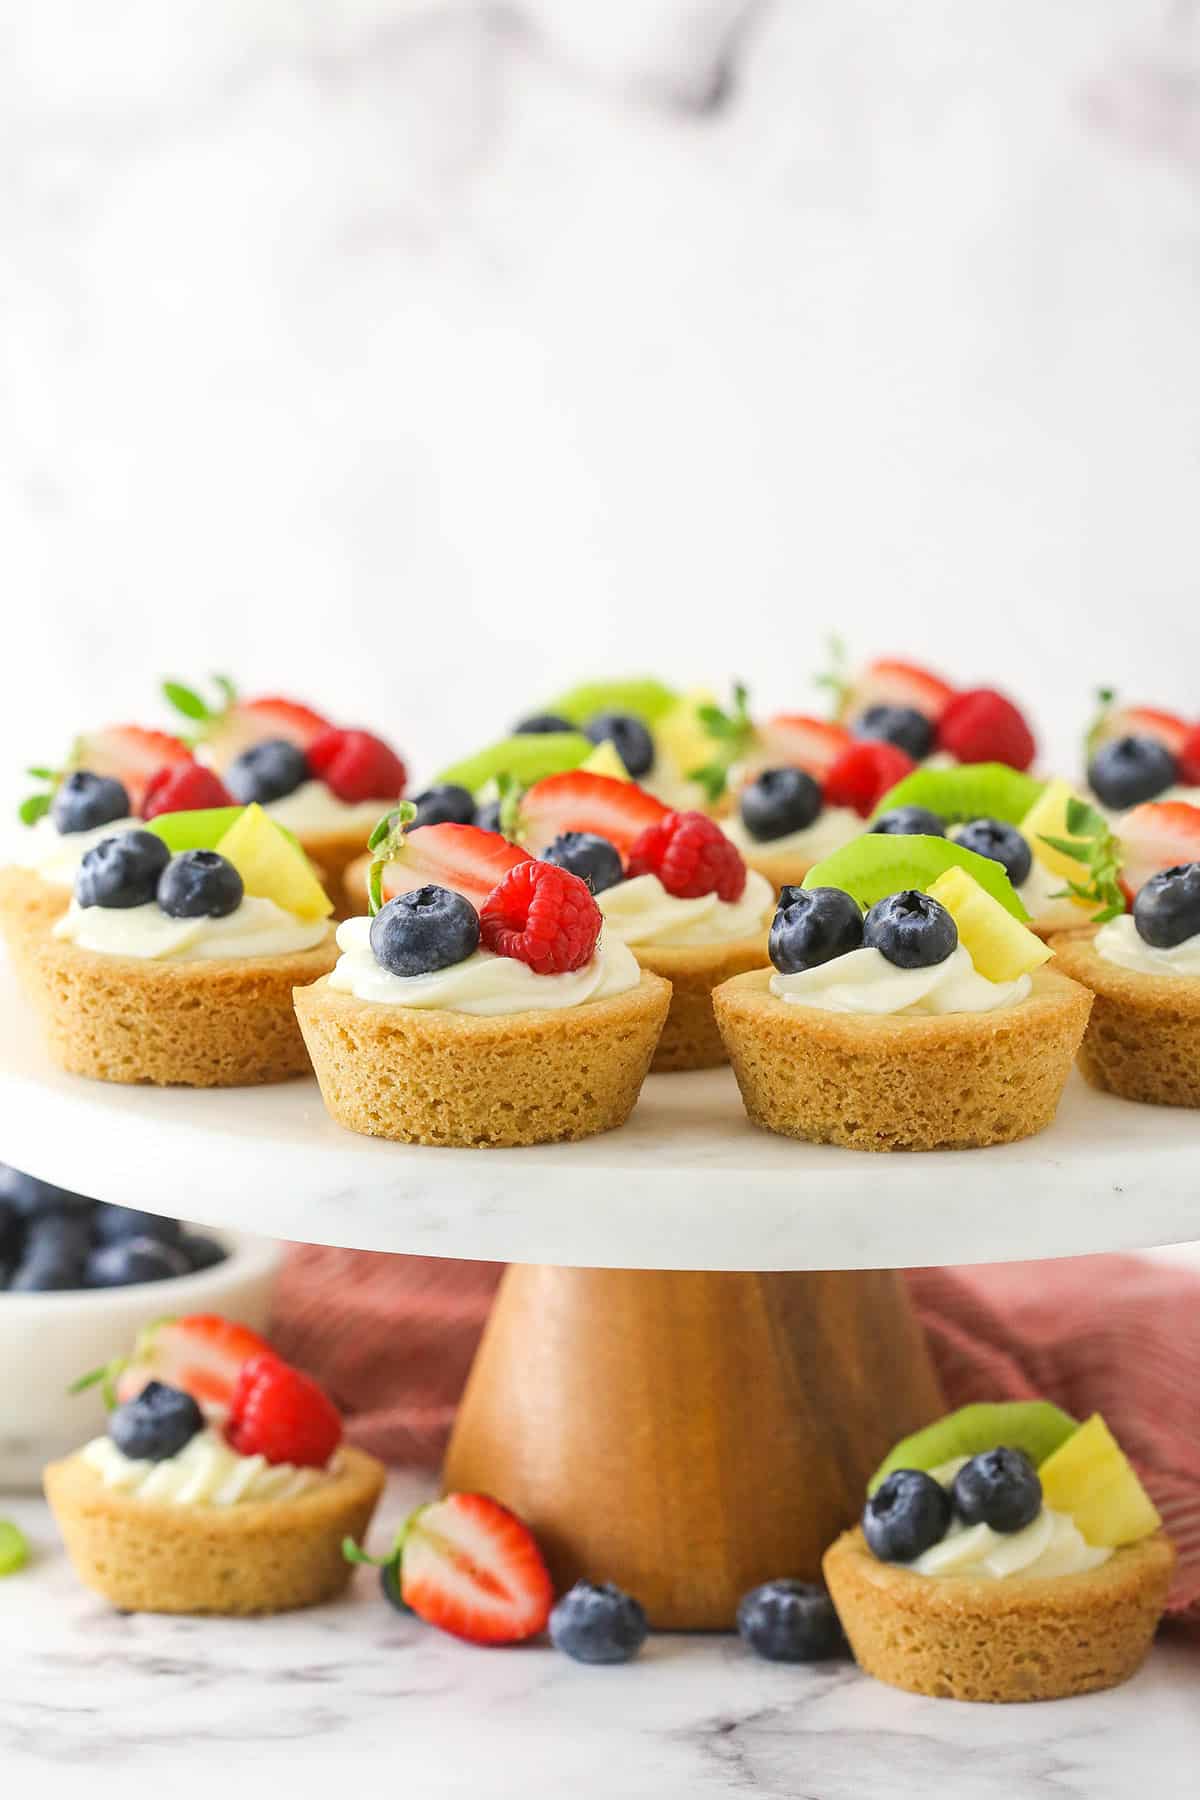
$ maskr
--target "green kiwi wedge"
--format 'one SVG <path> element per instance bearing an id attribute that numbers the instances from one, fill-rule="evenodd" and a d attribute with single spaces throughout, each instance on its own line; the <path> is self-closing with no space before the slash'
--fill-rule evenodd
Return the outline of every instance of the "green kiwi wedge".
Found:
<path id="1" fill-rule="evenodd" d="M 873 1493 L 890 1472 L 900 1467 L 930 1471 L 955 1458 L 975 1455 L 1000 1446 L 1022 1450 L 1037 1467 L 1079 1429 L 1077 1421 L 1050 1402 L 1040 1400 L 969 1404 L 897 1443 L 868 1483 L 868 1493 Z"/>
<path id="2" fill-rule="evenodd" d="M 160 814 L 146 823 L 145 829 L 159 836 L 173 854 L 200 849 L 215 849 L 221 839 L 246 810 L 243 805 Z M 295 833 L 283 826 L 278 827 L 294 844 L 298 844 Z"/>
<path id="3" fill-rule="evenodd" d="M 810 869 L 803 881 L 804 888 L 837 887 L 851 894 L 866 909 L 887 896 L 906 889 L 925 890 L 950 867 L 960 867 L 1022 924 L 1030 917 L 1001 864 L 937 836 L 865 833 Z"/>
<path id="4" fill-rule="evenodd" d="M 630 678 L 605 682 L 583 683 L 548 702 L 538 710 L 556 714 L 580 726 L 596 713 L 615 712 L 630 714 L 640 719 L 648 726 L 652 726 L 676 705 L 679 695 L 654 678 Z"/>
<path id="5" fill-rule="evenodd" d="M 969 764 L 949 769 L 918 769 L 900 781 L 876 806 L 874 817 L 901 806 L 918 805 L 928 809 L 950 824 L 988 818 L 1018 826 L 1044 790 L 1045 784 L 1000 763 Z"/>
<path id="6" fill-rule="evenodd" d="M 579 732 L 519 734 L 504 739 L 442 770 L 435 779 L 438 784 L 452 784 L 464 787 L 475 795 L 487 783 L 508 774 L 524 787 L 551 775 L 567 772 L 579 766 L 593 751 L 594 745 Z"/>

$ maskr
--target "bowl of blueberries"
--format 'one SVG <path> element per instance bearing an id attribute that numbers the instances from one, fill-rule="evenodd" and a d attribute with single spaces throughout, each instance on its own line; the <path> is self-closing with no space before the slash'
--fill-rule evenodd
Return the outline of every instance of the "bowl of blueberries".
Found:
<path id="1" fill-rule="evenodd" d="M 103 1429 L 103 1406 L 96 1388 L 72 1397 L 70 1383 L 132 1345 L 139 1329 L 166 1314 L 213 1311 L 265 1331 L 282 1249 L 270 1241 L 227 1232 L 209 1234 L 178 1219 L 94 1200 L 0 1164 L 0 1368 L 8 1377 L 0 1410 L 0 1489 L 39 1486 L 42 1466 Z"/>

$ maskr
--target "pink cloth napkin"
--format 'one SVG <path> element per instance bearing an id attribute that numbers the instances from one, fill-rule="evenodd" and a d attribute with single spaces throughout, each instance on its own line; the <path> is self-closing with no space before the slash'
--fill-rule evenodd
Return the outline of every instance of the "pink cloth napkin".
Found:
<path id="1" fill-rule="evenodd" d="M 908 1281 L 951 1408 L 976 1400 L 1046 1397 L 1079 1418 L 1100 1411 L 1137 1468 L 1174 1541 L 1180 1558 L 1168 1605 L 1169 1615 L 1200 1626 L 1200 1277 L 1124 1255 L 908 1272 Z M 351 1441 L 391 1462 L 433 1468 L 439 1463 L 471 1360 L 503 1265 L 416 1257 L 399 1257 L 298 1245 L 290 1253 L 277 1296 L 273 1335 L 281 1353 L 317 1374 L 347 1414 Z"/>

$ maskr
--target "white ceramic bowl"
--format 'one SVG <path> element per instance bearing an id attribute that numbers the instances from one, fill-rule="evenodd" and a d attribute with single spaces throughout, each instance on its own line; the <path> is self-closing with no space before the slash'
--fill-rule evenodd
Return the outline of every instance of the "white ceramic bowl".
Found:
<path id="1" fill-rule="evenodd" d="M 231 1253 L 213 1268 L 169 1280 L 117 1288 L 39 1293 L 0 1292 L 0 1491 L 38 1488 L 44 1464 L 72 1450 L 104 1429 L 104 1407 L 97 1388 L 72 1397 L 67 1391 L 73 1380 L 131 1347 L 138 1330 L 166 1313 L 217 1312 L 261 1331 L 266 1327 L 274 1284 L 284 1251 L 272 1241 L 228 1232 L 213 1232 Z"/>

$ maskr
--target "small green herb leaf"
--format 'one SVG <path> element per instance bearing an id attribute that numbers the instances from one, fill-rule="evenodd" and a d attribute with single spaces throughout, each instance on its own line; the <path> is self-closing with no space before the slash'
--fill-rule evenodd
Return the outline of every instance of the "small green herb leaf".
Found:
<path id="1" fill-rule="evenodd" d="M 51 795 L 47 793 L 36 793 L 27 797 L 18 807 L 18 817 L 24 825 L 31 826 L 50 811 L 52 803 Z"/>
<path id="2" fill-rule="evenodd" d="M 1115 689 L 1110 687 L 1101 687 L 1096 691 L 1097 713 L 1089 725 L 1085 735 L 1085 748 L 1086 760 L 1090 760 L 1105 733 L 1117 695 Z"/>
<path id="3" fill-rule="evenodd" d="M 372 918 L 378 913 L 383 903 L 382 886 L 383 872 L 386 865 L 403 848 L 406 829 L 416 815 L 417 808 L 410 802 L 401 802 L 399 806 L 383 816 L 370 834 L 367 845 L 373 857 L 368 874 L 368 907 Z"/>
<path id="4" fill-rule="evenodd" d="M 835 720 L 841 716 L 849 699 L 851 688 L 848 666 L 848 654 L 844 640 L 836 633 L 828 638 L 829 669 L 814 677 L 814 684 L 830 693 L 832 705 L 831 715 Z"/>
<path id="5" fill-rule="evenodd" d="M 45 782 L 56 783 L 59 777 L 57 771 L 48 768 L 37 766 L 31 766 L 26 771 L 27 775 L 33 779 Z"/>
<path id="6" fill-rule="evenodd" d="M 511 841 L 516 841 L 521 829 L 520 806 L 525 790 L 519 779 L 510 773 L 501 773 L 496 778 L 499 806 L 499 824 L 502 835 Z"/>
<path id="7" fill-rule="evenodd" d="M 1067 882 L 1065 888 L 1056 891 L 1050 898 L 1073 898 L 1094 909 L 1092 915 L 1095 922 L 1102 923 L 1125 912 L 1125 899 L 1119 881 L 1121 855 L 1119 844 L 1103 814 L 1084 800 L 1074 797 L 1068 801 L 1066 820 L 1069 837 L 1040 836 L 1038 841 L 1080 863 L 1086 871 L 1086 880 Z"/>

